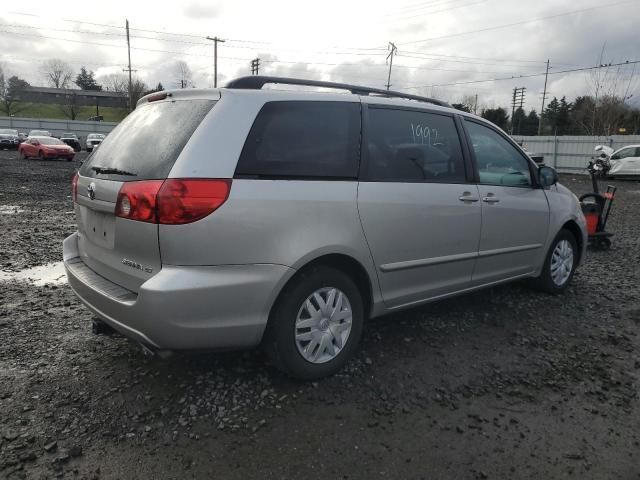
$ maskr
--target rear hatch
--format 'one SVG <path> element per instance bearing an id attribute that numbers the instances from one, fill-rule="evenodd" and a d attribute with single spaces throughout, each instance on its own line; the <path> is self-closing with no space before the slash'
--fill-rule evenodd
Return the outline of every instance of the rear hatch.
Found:
<path id="1" fill-rule="evenodd" d="M 158 224 L 151 221 L 133 220 L 116 215 L 116 205 L 120 191 L 125 185 L 130 188 L 166 179 L 180 153 L 201 121 L 216 103 L 216 99 L 198 98 L 182 98 L 162 100 L 142 103 L 103 140 L 101 145 L 84 163 L 78 173 L 76 188 L 76 214 L 79 234 L 78 245 L 81 258 L 86 265 L 101 276 L 136 293 L 141 284 L 159 271 L 162 265 L 159 247 Z"/>

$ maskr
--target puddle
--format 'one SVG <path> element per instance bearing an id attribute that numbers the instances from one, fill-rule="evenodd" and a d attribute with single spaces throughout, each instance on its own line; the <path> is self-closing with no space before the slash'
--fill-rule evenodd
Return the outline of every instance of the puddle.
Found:
<path id="1" fill-rule="evenodd" d="M 14 214 L 23 213 L 25 210 L 20 207 L 21 206 L 13 205 L 0 205 L 0 215 L 10 215 Z"/>
<path id="2" fill-rule="evenodd" d="M 66 283 L 67 280 L 63 262 L 57 262 L 26 269 L 19 272 L 0 272 L 0 282 L 15 281 L 28 281 L 37 286 L 43 286 L 46 284 L 61 284 Z"/>

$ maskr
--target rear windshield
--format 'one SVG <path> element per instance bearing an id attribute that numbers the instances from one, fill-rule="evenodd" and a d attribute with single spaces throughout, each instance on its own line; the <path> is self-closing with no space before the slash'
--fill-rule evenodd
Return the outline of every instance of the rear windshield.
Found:
<path id="1" fill-rule="evenodd" d="M 47 145 L 64 145 L 64 142 L 63 142 L 59 140 L 58 139 L 45 137 L 46 138 L 39 138 L 37 139 L 40 144 Z"/>
<path id="2" fill-rule="evenodd" d="M 180 101 L 165 101 L 140 105 L 117 126 L 102 142 L 100 146 L 84 164 L 80 170 L 82 176 L 123 181 L 130 181 L 150 179 L 163 179 L 167 177 L 177 158 L 198 125 L 215 104 L 215 100 L 184 100 Z M 108 173 L 99 173 L 94 170 L 114 169 L 131 174 L 127 175 Z"/>

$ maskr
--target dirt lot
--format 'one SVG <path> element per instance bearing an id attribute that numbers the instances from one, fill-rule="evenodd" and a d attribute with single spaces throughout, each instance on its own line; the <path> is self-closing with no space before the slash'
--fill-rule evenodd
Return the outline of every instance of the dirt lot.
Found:
<path id="1" fill-rule="evenodd" d="M 500 287 L 398 314 L 368 323 L 360 351 L 344 373 L 320 382 L 304 384 L 289 380 L 266 365 L 261 352 L 171 357 L 165 360 L 144 357 L 138 348 L 121 337 L 95 336 L 90 330 L 91 317 L 65 284 L 38 286 L 14 280 L 0 283 L 0 478 L 176 478 L 259 479 L 320 478 L 351 479 L 617 478 L 640 479 L 640 404 L 638 393 L 640 374 L 640 183 L 615 182 L 621 187 L 610 224 L 616 236 L 610 252 L 590 251 L 567 294 L 556 298 L 535 292 L 520 284 Z M 74 230 L 69 181 L 78 162 L 19 162 L 13 152 L 0 152 L 0 270 L 16 271 L 61 260 L 61 240 Z M 576 192 L 588 192 L 587 178 L 563 176 L 563 182 Z"/>

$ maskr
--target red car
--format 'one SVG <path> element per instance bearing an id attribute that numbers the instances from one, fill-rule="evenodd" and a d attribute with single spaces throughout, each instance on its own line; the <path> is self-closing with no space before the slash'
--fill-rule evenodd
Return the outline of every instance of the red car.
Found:
<path id="1" fill-rule="evenodd" d="M 71 161 L 75 155 L 74 149 L 60 140 L 52 137 L 45 137 L 35 136 L 29 138 L 24 142 L 19 145 L 18 151 L 21 159 L 26 159 L 30 157 L 37 157 L 41 160 L 57 158 L 64 158 L 68 161 Z"/>

